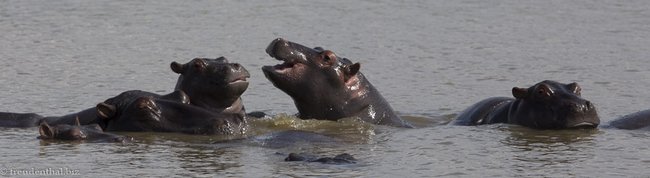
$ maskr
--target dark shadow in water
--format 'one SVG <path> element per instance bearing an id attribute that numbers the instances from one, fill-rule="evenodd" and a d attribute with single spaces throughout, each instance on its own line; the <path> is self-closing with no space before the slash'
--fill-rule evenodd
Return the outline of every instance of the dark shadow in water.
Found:
<path id="1" fill-rule="evenodd" d="M 189 146 L 182 149 L 178 149 L 175 153 L 176 157 L 179 159 L 180 167 L 187 171 L 201 175 L 207 174 L 218 175 L 223 175 L 223 173 L 232 172 L 227 170 L 234 168 L 238 168 L 243 166 L 240 161 L 242 154 L 239 150 L 235 149 L 214 148 Z M 193 175 L 187 175 L 179 174 L 182 176 L 195 176 Z"/>
<path id="2" fill-rule="evenodd" d="M 193 135 L 174 133 L 132 132 L 134 133 L 121 133 L 134 137 L 135 142 L 118 147 L 112 147 L 110 151 L 105 153 L 119 155 L 120 157 L 125 158 L 122 162 L 130 164 L 135 168 L 139 167 L 161 169 L 180 168 L 185 170 L 173 173 L 177 176 L 184 176 L 193 177 L 199 175 L 222 175 L 233 172 L 231 169 L 242 167 L 241 160 L 242 154 L 240 150 L 227 147 L 216 147 L 210 144 L 216 140 L 226 139 L 224 136 Z M 171 163 L 175 165 L 167 165 Z"/>

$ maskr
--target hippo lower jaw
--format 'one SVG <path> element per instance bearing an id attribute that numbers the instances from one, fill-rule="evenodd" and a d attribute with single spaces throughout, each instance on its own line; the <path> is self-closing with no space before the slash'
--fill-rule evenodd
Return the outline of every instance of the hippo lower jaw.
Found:
<path id="1" fill-rule="evenodd" d="M 294 72 L 292 71 L 301 71 L 299 70 L 305 68 L 304 64 L 300 63 L 297 63 L 285 62 L 284 63 L 273 66 L 265 66 L 262 68 L 265 72 L 269 72 L 271 73 L 288 75 L 292 73 Z"/>
<path id="2" fill-rule="evenodd" d="M 239 77 L 237 77 L 229 82 L 227 85 L 228 88 L 235 88 L 244 89 L 244 90 L 248 87 L 249 83 L 246 79 L 250 77 L 247 75 L 243 75 Z"/>
<path id="3" fill-rule="evenodd" d="M 595 128 L 599 125 L 595 123 L 585 122 L 581 122 L 579 123 L 568 126 L 568 128 L 582 129 L 586 129 Z"/>
<path id="4" fill-rule="evenodd" d="M 307 68 L 306 64 L 301 63 L 296 60 L 284 60 L 276 58 L 276 59 L 284 61 L 282 64 L 278 64 L 273 66 L 263 66 L 262 69 L 265 75 L 265 77 L 275 84 L 278 82 L 285 82 L 294 80 L 304 73 Z"/>
<path id="5" fill-rule="evenodd" d="M 567 119 L 568 117 L 568 121 L 566 124 L 566 128 L 577 129 L 591 129 L 595 128 L 600 124 L 600 120 L 595 109 L 591 108 L 592 109 L 584 110 L 583 109 L 584 113 L 576 113 L 568 114 Z"/>

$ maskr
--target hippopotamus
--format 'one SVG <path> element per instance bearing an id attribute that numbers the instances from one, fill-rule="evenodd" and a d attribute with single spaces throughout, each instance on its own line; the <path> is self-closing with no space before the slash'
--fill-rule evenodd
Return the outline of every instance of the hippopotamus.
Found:
<path id="1" fill-rule="evenodd" d="M 626 115 L 609 123 L 609 126 L 612 127 L 620 129 L 633 130 L 650 130 L 650 110 L 643 110 L 645 111 L 641 111 L 634 113 Z"/>
<path id="2" fill-rule="evenodd" d="M 102 128 L 98 124 L 82 125 L 78 123 L 75 125 L 60 124 L 51 126 L 46 122 L 42 122 L 39 127 L 40 136 L 37 138 L 47 140 L 65 140 L 74 141 L 97 142 L 126 142 L 131 140 L 130 137 L 118 135 L 110 133 L 103 132 Z"/>
<path id="3" fill-rule="evenodd" d="M 190 104 L 215 112 L 236 113 L 244 116 L 245 111 L 240 96 L 247 89 L 248 85 L 247 79 L 250 76 L 247 70 L 237 63 L 229 63 L 225 57 L 220 57 L 215 59 L 207 58 L 195 58 L 185 64 L 181 64 L 177 62 L 172 62 L 170 66 L 173 72 L 180 74 L 175 89 L 176 91 L 166 95 L 161 95 L 143 91 L 136 90 L 125 92 L 115 97 L 107 99 L 104 103 L 110 103 L 114 105 L 125 106 L 132 102 L 139 97 L 151 97 L 174 101 L 182 103 L 189 98 L 193 98 Z M 33 127 L 38 125 L 43 122 L 47 122 L 54 125 L 59 124 L 67 124 L 71 125 L 75 123 L 75 119 L 78 118 L 82 125 L 97 123 L 104 127 L 106 123 L 102 124 L 103 119 L 98 117 L 96 106 L 82 111 L 62 116 L 45 117 L 34 113 L 18 113 L 0 112 L 0 127 Z M 178 91 L 182 91 L 187 94 L 181 95 Z"/>
<path id="4" fill-rule="evenodd" d="M 100 124 L 100 126 L 104 126 L 101 119 L 97 117 L 95 108 L 90 108 L 79 112 L 61 116 L 54 116 L 46 117 L 33 113 L 16 113 L 0 112 L 0 126 L 5 127 L 32 127 L 41 123 L 46 122 L 52 125 L 66 124 L 71 125 L 80 121 L 81 125 L 96 124 Z M 149 92 L 137 90 L 131 90 L 106 100 L 105 102 L 109 102 L 122 105 L 125 105 L 131 102 L 138 97 L 143 96 L 148 96 L 180 102 L 185 102 L 189 100 L 188 96 L 181 91 L 175 91 L 166 95 L 160 95 Z"/>
<path id="5" fill-rule="evenodd" d="M 335 156 L 333 157 L 317 157 L 319 156 L 303 153 L 290 153 L 285 159 L 285 161 L 298 161 L 315 162 L 319 162 L 325 164 L 354 164 L 356 160 L 353 156 L 347 153 L 343 153 Z"/>
<path id="6" fill-rule="evenodd" d="M 458 125 L 476 125 L 500 123 L 514 124 L 536 129 L 556 129 L 579 128 L 594 128 L 598 126 L 600 122 L 595 106 L 589 101 L 581 97 L 581 87 L 576 83 L 565 84 L 554 81 L 547 80 L 536 84 L 528 88 L 523 88 L 513 87 L 512 92 L 514 98 L 504 97 L 494 97 L 483 100 L 473 105 L 461 112 L 451 124 Z"/>
<path id="7" fill-rule="evenodd" d="M 245 109 L 242 100 L 240 96 L 245 92 L 249 84 L 247 80 L 250 76 L 249 72 L 242 66 L 237 63 L 229 63 L 225 57 L 215 58 L 217 59 L 201 58 L 196 58 L 185 64 L 174 62 L 171 65 L 171 69 L 176 73 L 180 74 L 176 85 L 175 90 L 181 90 L 185 92 L 191 100 L 191 104 L 218 113 L 229 113 L 245 115 Z"/>
<path id="8" fill-rule="evenodd" d="M 247 126 L 243 115 L 237 113 L 219 112 L 215 112 L 196 106 L 185 103 L 173 101 L 147 96 L 137 98 L 137 99 L 127 105 L 115 105 L 103 102 L 97 105 L 97 114 L 106 124 L 104 130 L 111 131 L 138 131 L 161 132 L 176 132 L 192 134 L 233 134 L 245 132 Z"/>
<path id="9" fill-rule="evenodd" d="M 275 86 L 290 96 L 299 112 L 297 117 L 304 119 L 336 120 L 348 117 L 358 117 L 370 123 L 401 127 L 413 127 L 397 116 L 389 104 L 360 71 L 360 63 L 352 63 L 349 59 L 340 57 L 330 50 L 325 50 L 321 47 L 311 48 L 279 38 L 272 41 L 265 51 L 272 57 L 284 63 L 278 65 L 261 67 L 266 78 Z"/>

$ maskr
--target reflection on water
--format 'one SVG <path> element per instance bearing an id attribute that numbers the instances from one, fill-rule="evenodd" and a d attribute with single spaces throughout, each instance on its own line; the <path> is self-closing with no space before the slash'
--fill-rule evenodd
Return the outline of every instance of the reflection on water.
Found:
<path id="1" fill-rule="evenodd" d="M 512 161 L 517 161 L 513 166 L 515 167 L 514 171 L 524 175 L 530 175 L 525 171 L 534 170 L 543 170 L 549 168 L 563 169 L 569 169 L 566 166 L 592 159 L 597 156 L 594 148 L 594 137 L 601 133 L 597 129 L 577 130 L 563 130 L 559 131 L 553 130 L 535 130 L 517 126 L 506 127 L 505 131 L 509 132 L 509 136 L 500 141 L 500 142 L 509 147 L 513 154 Z M 536 176 L 542 176 L 547 174 L 541 174 Z"/>
<path id="2" fill-rule="evenodd" d="M 586 129 L 564 130 L 539 130 L 531 129 L 524 127 L 516 126 L 512 126 L 508 125 L 508 127 L 500 128 L 504 131 L 509 131 L 510 136 L 500 142 L 512 146 L 515 148 L 522 149 L 522 151 L 530 151 L 536 146 L 547 147 L 545 146 L 553 147 L 553 145 L 570 145 L 575 143 L 588 142 L 592 141 L 595 136 L 601 132 L 597 129 Z"/>

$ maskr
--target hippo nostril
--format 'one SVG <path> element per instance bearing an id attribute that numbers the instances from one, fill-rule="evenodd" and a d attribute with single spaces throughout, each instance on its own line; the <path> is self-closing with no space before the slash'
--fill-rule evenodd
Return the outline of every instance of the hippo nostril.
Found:
<path id="1" fill-rule="evenodd" d="M 594 107 L 591 102 L 587 101 L 585 103 L 586 108 L 589 109 L 593 108 Z"/>
<path id="2" fill-rule="evenodd" d="M 237 63 L 235 63 L 233 64 L 232 65 L 235 70 L 240 70 L 241 66 L 241 65 Z"/>

